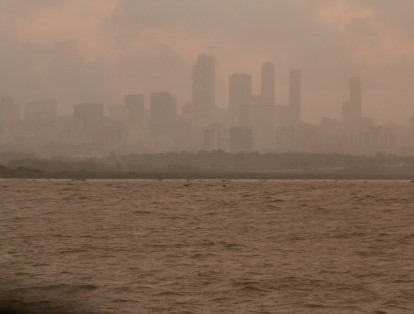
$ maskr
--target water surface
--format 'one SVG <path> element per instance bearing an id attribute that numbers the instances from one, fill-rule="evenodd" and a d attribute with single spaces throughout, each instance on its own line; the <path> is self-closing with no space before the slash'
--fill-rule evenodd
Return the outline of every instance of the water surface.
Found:
<path id="1" fill-rule="evenodd" d="M 94 180 L 81 181 L 61 180 L 0 180 L 0 279 L 2 300 L 17 299 L 30 305 L 51 308 L 68 305 L 102 313 L 135 313 L 160 312 L 183 313 L 363 313 L 381 311 L 392 313 L 410 313 L 414 308 L 414 184 L 408 181 L 212 181 Z"/>

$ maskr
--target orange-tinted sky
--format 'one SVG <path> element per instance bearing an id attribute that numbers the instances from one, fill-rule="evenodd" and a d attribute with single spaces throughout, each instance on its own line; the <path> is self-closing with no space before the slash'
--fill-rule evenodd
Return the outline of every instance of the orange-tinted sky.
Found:
<path id="1" fill-rule="evenodd" d="M 258 92 L 260 66 L 263 61 L 273 61 L 277 72 L 277 102 L 284 105 L 287 101 L 288 72 L 290 68 L 300 68 L 303 72 L 303 103 L 305 120 L 318 123 L 323 116 L 339 117 L 341 104 L 347 97 L 348 78 L 352 75 L 360 75 L 363 83 L 363 113 L 372 117 L 379 122 L 397 121 L 406 124 L 408 115 L 414 115 L 414 32 L 414 1 L 408 0 L 154 0 L 1 0 L 0 5 L 0 96 L 12 96 L 21 104 L 34 99 L 49 97 L 58 97 L 63 111 L 69 111 L 72 104 L 85 101 L 100 101 L 108 105 L 121 103 L 124 93 L 148 93 L 158 90 L 167 90 L 176 95 L 180 104 L 190 101 L 190 69 L 199 53 L 211 53 L 217 56 L 217 104 L 223 107 L 227 105 L 227 76 L 234 72 L 248 72 L 254 76 L 254 91 Z"/>

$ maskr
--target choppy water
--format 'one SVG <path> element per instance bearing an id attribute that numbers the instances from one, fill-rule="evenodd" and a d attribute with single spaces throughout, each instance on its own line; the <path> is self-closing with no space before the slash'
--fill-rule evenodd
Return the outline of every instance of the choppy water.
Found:
<path id="1" fill-rule="evenodd" d="M 32 307 L 56 308 L 69 306 L 72 312 L 129 313 L 170 312 L 179 313 L 363 313 L 381 311 L 389 313 L 414 313 L 414 184 L 407 181 L 230 181 L 144 181 L 1 180 L 0 185 L 0 290 L 3 301 L 15 299 Z"/>

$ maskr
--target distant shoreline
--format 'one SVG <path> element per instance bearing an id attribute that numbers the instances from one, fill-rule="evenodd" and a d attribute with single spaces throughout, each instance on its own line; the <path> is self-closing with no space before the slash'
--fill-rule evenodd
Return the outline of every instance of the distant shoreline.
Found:
<path id="1" fill-rule="evenodd" d="M 259 180 L 414 180 L 414 174 L 409 173 L 405 174 L 397 173 L 365 173 L 347 172 L 346 170 L 333 172 L 205 172 L 201 171 L 181 172 L 141 172 L 101 171 L 97 172 L 89 171 L 48 171 L 25 168 L 12 169 L 1 166 L 0 179 L 91 179 L 152 179 L 157 180 L 172 179 L 193 180 L 202 179 L 235 180 L 244 180 L 248 179 Z"/>
<path id="2" fill-rule="evenodd" d="M 43 159 L 22 153 L 6 152 L 0 153 L 0 178 L 20 179 L 159 179 L 215 179 L 292 180 L 414 180 L 414 156 L 403 156 L 379 154 L 371 156 L 354 156 L 335 154 L 279 153 L 271 153 L 265 154 L 251 153 L 231 154 L 219 151 L 215 152 L 201 152 L 195 153 L 189 153 L 183 152 L 177 153 L 129 155 L 109 155 L 105 157 L 86 158 L 52 157 L 48 159 Z"/>

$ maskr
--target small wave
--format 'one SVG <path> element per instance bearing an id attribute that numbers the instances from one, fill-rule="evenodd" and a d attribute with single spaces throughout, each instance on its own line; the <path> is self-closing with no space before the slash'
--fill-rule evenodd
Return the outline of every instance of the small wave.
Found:
<path id="1" fill-rule="evenodd" d="M 114 303 L 125 303 L 132 302 L 130 300 L 122 299 L 115 299 L 111 301 Z"/>
<path id="2" fill-rule="evenodd" d="M 98 289 L 98 286 L 89 284 L 82 284 L 78 285 L 70 284 L 55 284 L 51 285 L 41 286 L 34 287 L 35 289 L 44 290 L 50 290 L 67 289 L 76 291 L 77 290 L 94 290 Z"/>
<path id="3" fill-rule="evenodd" d="M 239 248 L 243 248 L 244 246 L 237 243 L 228 242 L 224 241 L 219 241 L 218 244 L 225 247 L 230 249 Z"/>
<path id="4" fill-rule="evenodd" d="M 153 213 L 151 211 L 143 210 L 137 210 L 132 213 L 139 215 L 149 214 Z"/>
<path id="5" fill-rule="evenodd" d="M 249 284 L 244 286 L 240 288 L 239 289 L 239 290 L 244 291 L 248 291 L 265 292 L 269 292 L 270 290 L 263 288 L 260 287 L 256 285 Z"/>
<path id="6" fill-rule="evenodd" d="M 345 239 L 355 237 L 364 237 L 368 235 L 366 233 L 358 232 L 354 232 L 350 233 L 343 233 L 331 236 L 334 238 L 342 239 L 343 238 Z"/>
<path id="7" fill-rule="evenodd" d="M 216 255 L 212 253 L 207 253 L 207 252 L 205 253 L 196 253 L 189 256 L 192 259 L 197 259 L 211 257 Z"/>
<path id="8" fill-rule="evenodd" d="M 314 309 L 319 309 L 328 308 L 328 306 L 321 304 L 316 304 L 310 303 L 312 304 L 307 304 L 304 306 Z"/>
<path id="9" fill-rule="evenodd" d="M 67 249 L 69 250 L 64 250 L 57 252 L 60 254 L 76 253 L 80 253 L 87 252 L 89 251 L 86 249 Z"/>
<path id="10" fill-rule="evenodd" d="M 155 295 L 160 296 L 177 296 L 182 295 L 182 294 L 176 291 L 167 290 L 169 291 L 164 291 L 157 293 L 153 294 Z"/>

